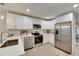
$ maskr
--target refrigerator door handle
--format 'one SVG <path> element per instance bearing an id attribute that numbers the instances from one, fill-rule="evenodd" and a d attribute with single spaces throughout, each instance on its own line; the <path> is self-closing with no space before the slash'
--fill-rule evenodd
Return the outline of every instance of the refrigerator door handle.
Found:
<path id="1" fill-rule="evenodd" d="M 57 30 L 56 28 L 55 34 L 59 34 L 58 28 Z"/>

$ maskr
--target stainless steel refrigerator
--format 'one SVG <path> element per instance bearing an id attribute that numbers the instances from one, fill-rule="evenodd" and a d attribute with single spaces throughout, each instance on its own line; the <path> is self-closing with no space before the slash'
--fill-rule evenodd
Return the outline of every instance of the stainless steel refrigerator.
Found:
<path id="1" fill-rule="evenodd" d="M 68 53 L 72 53 L 72 26 L 70 21 L 68 22 L 64 22 L 55 24 L 55 47 Z"/>

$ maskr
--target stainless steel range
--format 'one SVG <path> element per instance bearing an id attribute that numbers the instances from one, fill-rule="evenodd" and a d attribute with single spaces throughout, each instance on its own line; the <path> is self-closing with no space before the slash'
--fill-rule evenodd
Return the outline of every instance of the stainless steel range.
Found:
<path id="1" fill-rule="evenodd" d="M 43 35 L 39 33 L 36 31 L 34 31 L 36 32 L 31 34 L 34 35 L 35 39 L 35 44 L 38 44 L 43 43 Z"/>

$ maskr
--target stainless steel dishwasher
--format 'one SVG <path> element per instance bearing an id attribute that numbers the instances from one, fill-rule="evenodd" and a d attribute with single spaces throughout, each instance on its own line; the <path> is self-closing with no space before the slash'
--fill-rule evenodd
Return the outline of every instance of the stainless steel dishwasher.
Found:
<path id="1" fill-rule="evenodd" d="M 29 37 L 24 37 L 24 50 L 26 50 L 30 49 L 34 47 L 34 37 L 32 36 L 27 36 Z"/>

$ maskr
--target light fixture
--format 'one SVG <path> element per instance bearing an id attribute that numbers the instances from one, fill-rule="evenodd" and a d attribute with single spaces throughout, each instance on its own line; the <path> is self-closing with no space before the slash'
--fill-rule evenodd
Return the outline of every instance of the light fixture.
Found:
<path id="1" fill-rule="evenodd" d="M 1 3 L 0 6 L 1 7 L 0 10 L 0 19 L 4 19 L 5 18 L 4 15 L 4 8 L 5 4 L 3 3 Z"/>
<path id="2" fill-rule="evenodd" d="M 48 15 L 46 18 L 47 19 L 49 19 Z"/>
<path id="3" fill-rule="evenodd" d="M 77 4 L 73 5 L 73 7 L 75 8 L 79 5 Z"/>
<path id="4" fill-rule="evenodd" d="M 4 19 L 4 16 L 0 16 L 1 19 Z"/>
<path id="5" fill-rule="evenodd" d="M 30 12 L 30 9 L 25 10 L 28 12 Z"/>

